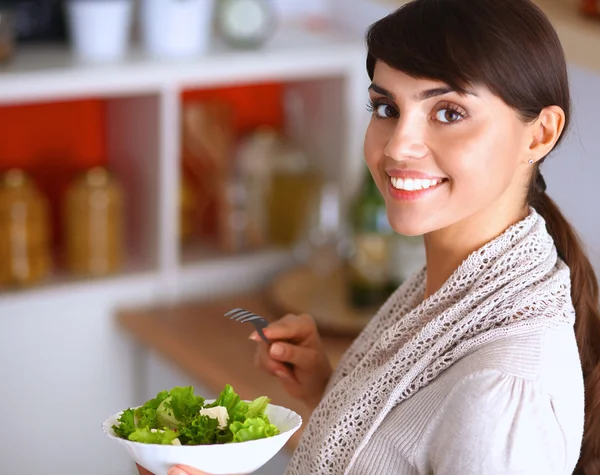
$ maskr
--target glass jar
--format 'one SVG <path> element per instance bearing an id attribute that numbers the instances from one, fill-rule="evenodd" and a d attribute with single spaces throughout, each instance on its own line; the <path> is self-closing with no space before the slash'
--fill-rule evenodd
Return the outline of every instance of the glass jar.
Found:
<path id="1" fill-rule="evenodd" d="M 49 206 L 46 198 L 31 179 L 24 171 L 17 169 L 11 169 L 4 174 L 0 182 L 0 284 L 11 286 L 26 286 L 39 282 L 48 275 L 51 262 L 49 240 Z"/>
<path id="2" fill-rule="evenodd" d="M 104 167 L 95 167 L 77 178 L 69 188 L 66 197 L 64 214 L 65 219 L 66 263 L 69 271 L 75 274 L 96 276 L 109 274 L 119 271 L 122 267 L 124 238 L 124 199 L 121 184 Z"/>
<path id="3" fill-rule="evenodd" d="M 322 186 L 322 179 L 318 172 L 309 165 L 307 155 L 298 147 L 286 140 L 282 140 L 273 163 L 269 189 L 267 193 L 267 225 L 270 242 L 276 246 L 291 248 L 297 244 L 305 231 L 310 217 L 310 210 L 313 209 Z"/>

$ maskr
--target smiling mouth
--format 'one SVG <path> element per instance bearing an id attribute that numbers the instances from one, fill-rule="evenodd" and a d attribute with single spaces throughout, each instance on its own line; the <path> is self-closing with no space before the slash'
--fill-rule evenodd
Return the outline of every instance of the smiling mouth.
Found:
<path id="1" fill-rule="evenodd" d="M 397 190 L 408 192 L 414 192 L 428 190 L 433 189 L 438 187 L 442 184 L 448 181 L 447 179 L 431 179 L 409 178 L 390 177 L 390 182 L 392 187 Z"/>

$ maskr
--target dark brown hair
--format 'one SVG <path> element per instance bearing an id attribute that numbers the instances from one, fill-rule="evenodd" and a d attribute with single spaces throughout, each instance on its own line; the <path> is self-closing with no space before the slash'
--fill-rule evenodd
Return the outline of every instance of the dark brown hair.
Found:
<path id="1" fill-rule="evenodd" d="M 565 131 L 568 127 L 571 110 L 569 84 L 565 56 L 557 34 L 544 13 L 529 0 L 414 0 L 371 26 L 367 35 L 367 70 L 372 80 L 377 60 L 411 76 L 443 81 L 459 92 L 464 92 L 469 85 L 483 84 L 515 110 L 528 122 L 536 119 L 544 108 L 555 105 L 562 108 L 566 116 Z M 572 299 L 576 312 L 575 329 L 585 382 L 585 428 L 582 451 L 575 473 L 579 475 L 600 475 L 600 317 L 598 283 L 592 267 L 575 232 L 547 193 L 538 168 L 543 160 L 534 166 L 527 200 L 545 219 L 560 256 L 571 269 Z"/>

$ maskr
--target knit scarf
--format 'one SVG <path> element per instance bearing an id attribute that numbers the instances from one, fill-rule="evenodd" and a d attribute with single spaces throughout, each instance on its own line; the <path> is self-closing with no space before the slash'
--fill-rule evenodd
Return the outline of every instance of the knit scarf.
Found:
<path id="1" fill-rule="evenodd" d="M 397 289 L 386 302 L 343 356 L 326 389 L 323 399 L 315 410 L 287 469 L 286 475 L 335 475 L 348 474 L 360 453 L 390 411 L 432 381 L 453 363 L 482 345 L 525 326 L 556 326 L 574 323 L 575 314 L 570 295 L 570 270 L 558 256 L 553 240 L 547 231 L 545 220 L 531 207 L 530 214 L 498 237 L 470 255 L 437 292 L 424 300 L 426 269 L 421 270 Z"/>

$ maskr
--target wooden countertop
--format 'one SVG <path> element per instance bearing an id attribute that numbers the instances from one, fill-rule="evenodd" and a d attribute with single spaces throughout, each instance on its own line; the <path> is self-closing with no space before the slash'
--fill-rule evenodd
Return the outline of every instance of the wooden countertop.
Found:
<path id="1" fill-rule="evenodd" d="M 222 315 L 226 312 L 237 307 L 248 309 L 272 321 L 278 318 L 264 296 L 260 293 L 232 296 L 208 302 L 180 304 L 122 310 L 117 316 L 120 326 L 142 345 L 156 352 L 175 364 L 185 373 L 216 393 L 220 392 L 226 384 L 230 384 L 243 399 L 252 399 L 264 395 L 271 397 L 272 403 L 290 408 L 302 416 L 304 428 L 310 416 L 310 411 L 283 390 L 276 379 L 255 367 L 253 359 L 256 343 L 247 338 L 253 330 L 252 325 L 233 322 Z M 326 336 L 322 339 L 334 367 L 351 342 L 351 338 Z M 290 440 L 285 448 L 291 451 L 296 447 L 302 431 L 302 427 Z"/>

